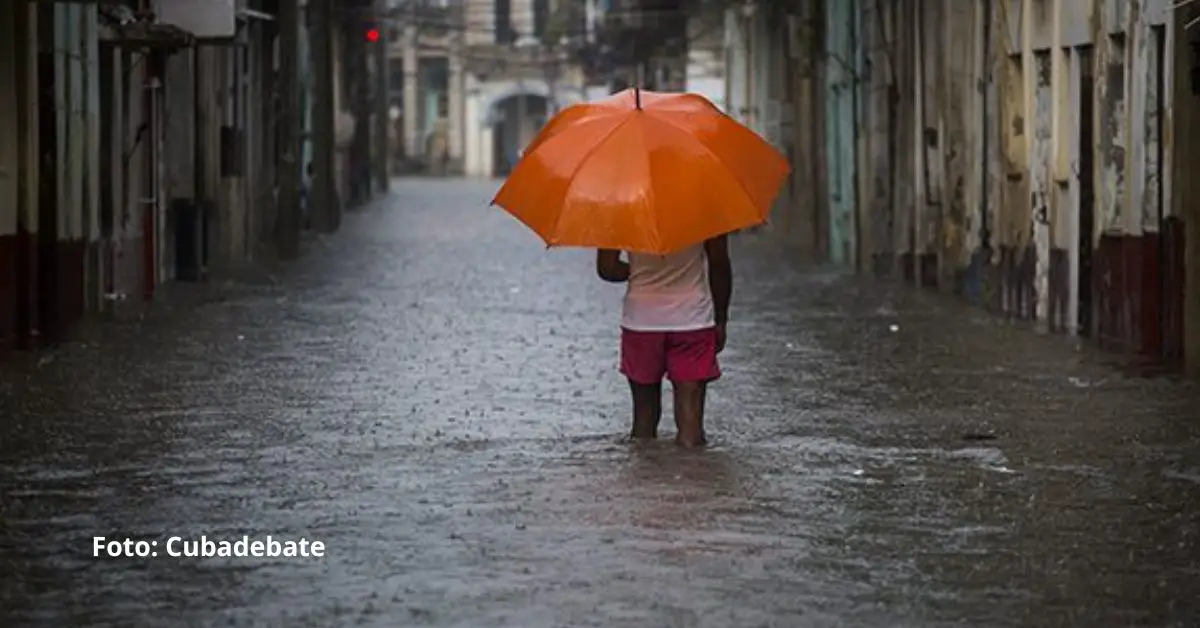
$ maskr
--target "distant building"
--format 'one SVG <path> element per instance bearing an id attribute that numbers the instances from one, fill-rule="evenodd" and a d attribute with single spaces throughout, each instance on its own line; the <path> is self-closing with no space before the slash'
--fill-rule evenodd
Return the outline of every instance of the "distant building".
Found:
<path id="1" fill-rule="evenodd" d="M 514 164 L 521 151 L 553 113 L 563 106 L 586 99 L 585 74 L 568 51 L 589 38 L 599 19 L 602 0 L 408 0 L 395 8 L 394 33 L 389 53 L 389 91 L 393 110 L 397 169 L 401 171 L 476 176 L 504 176 Z"/>
<path id="2" fill-rule="evenodd" d="M 706 14 L 690 15 L 687 21 L 687 58 L 685 72 L 685 91 L 699 94 L 705 96 L 723 111 L 728 113 L 726 101 L 726 55 L 725 40 L 727 27 L 724 13 L 715 16 Z"/>

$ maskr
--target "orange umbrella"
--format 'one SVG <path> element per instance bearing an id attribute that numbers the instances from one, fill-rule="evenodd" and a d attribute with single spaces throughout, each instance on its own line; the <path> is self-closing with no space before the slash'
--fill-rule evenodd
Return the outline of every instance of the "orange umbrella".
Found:
<path id="1" fill-rule="evenodd" d="M 492 202 L 508 211 L 538 234 L 550 246 L 571 246 L 666 254 L 713 237 L 766 222 L 770 207 L 791 169 L 785 157 L 755 133 L 724 114 L 701 95 L 657 93 L 634 88 L 591 103 L 570 106 L 551 119 L 529 146 Z"/>

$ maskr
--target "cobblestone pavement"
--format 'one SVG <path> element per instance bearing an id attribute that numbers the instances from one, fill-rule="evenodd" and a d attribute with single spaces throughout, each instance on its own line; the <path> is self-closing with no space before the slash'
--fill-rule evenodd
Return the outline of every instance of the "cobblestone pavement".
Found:
<path id="1" fill-rule="evenodd" d="M 207 287 L 186 287 L 143 319 L 95 324 L 74 344 L 4 366 L 0 401 L 0 626 L 657 626 L 1195 626 L 1200 617 L 1200 413 L 1193 385 L 1119 370 L 1088 349 L 1003 322 L 952 300 L 833 272 L 799 270 L 762 234 L 735 242 L 735 293 L 724 379 L 712 390 L 709 450 L 624 444 L 629 409 L 626 386 L 615 371 L 620 288 L 596 280 L 589 252 L 547 251 L 513 219 L 487 206 L 493 183 L 400 179 L 392 196 L 348 218 L 341 234 L 312 241 L 302 261 Z M 324 541 L 323 559 L 95 559 L 92 537 L 240 539 L 268 535 Z"/>

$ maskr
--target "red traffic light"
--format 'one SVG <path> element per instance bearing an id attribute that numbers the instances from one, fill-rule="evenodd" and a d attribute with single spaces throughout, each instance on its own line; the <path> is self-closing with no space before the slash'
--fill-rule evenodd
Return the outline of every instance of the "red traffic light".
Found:
<path id="1" fill-rule="evenodd" d="M 380 36 L 379 29 L 372 28 L 367 30 L 366 35 L 366 39 L 371 42 L 375 42 L 379 40 Z"/>

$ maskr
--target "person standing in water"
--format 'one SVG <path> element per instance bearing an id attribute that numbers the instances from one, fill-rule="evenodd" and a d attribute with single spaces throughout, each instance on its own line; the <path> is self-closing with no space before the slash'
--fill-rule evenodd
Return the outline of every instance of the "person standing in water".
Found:
<path id="1" fill-rule="evenodd" d="M 732 271 L 727 236 L 723 235 L 665 256 L 635 253 L 627 254 L 628 261 L 621 260 L 621 251 L 602 249 L 597 252 L 596 269 L 600 278 L 611 283 L 627 283 L 621 323 L 620 371 L 629 380 L 633 402 L 632 439 L 656 439 L 661 416 L 662 382 L 664 376 L 672 382 L 677 431 L 676 442 L 688 448 L 705 445 L 704 410 L 707 385 L 721 376 L 717 356 L 725 347 L 728 312 L 732 289 Z"/>

